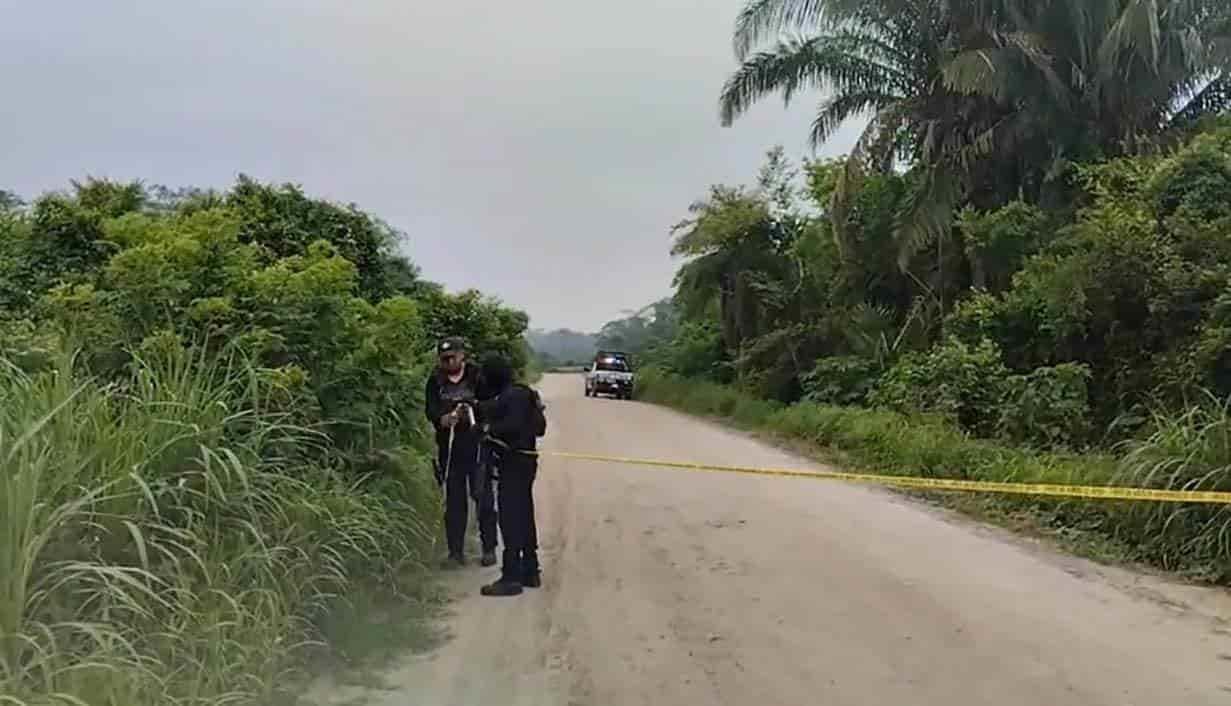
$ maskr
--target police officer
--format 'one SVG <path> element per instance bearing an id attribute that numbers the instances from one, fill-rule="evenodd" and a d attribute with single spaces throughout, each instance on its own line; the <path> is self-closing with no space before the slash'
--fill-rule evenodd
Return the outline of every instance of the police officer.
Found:
<path id="1" fill-rule="evenodd" d="M 537 392 L 527 386 L 513 383 L 513 371 L 508 362 L 495 357 L 484 365 L 483 377 L 495 393 L 495 397 L 480 404 L 480 416 L 486 431 L 485 443 L 490 450 L 489 457 L 496 470 L 498 490 L 499 523 L 504 545 L 502 568 L 499 580 L 482 588 L 481 593 L 488 596 L 510 596 L 522 593 L 523 587 L 538 588 L 541 584 L 541 572 L 537 552 L 537 531 L 534 515 L 533 486 L 537 472 L 536 440 L 546 433 L 545 408 Z"/>
<path id="2" fill-rule="evenodd" d="M 469 496 L 476 504 L 482 552 L 481 562 L 484 567 L 496 564 L 497 522 L 493 489 L 480 460 L 480 431 L 475 416 L 481 384 L 479 370 L 467 361 L 465 342 L 453 336 L 442 341 L 437 345 L 438 369 L 427 378 L 425 394 L 425 413 L 435 428 L 438 451 L 436 464 L 437 482 L 442 485 L 445 498 L 445 530 L 449 554 L 445 567 L 465 566 L 464 540 L 468 520 Z"/>

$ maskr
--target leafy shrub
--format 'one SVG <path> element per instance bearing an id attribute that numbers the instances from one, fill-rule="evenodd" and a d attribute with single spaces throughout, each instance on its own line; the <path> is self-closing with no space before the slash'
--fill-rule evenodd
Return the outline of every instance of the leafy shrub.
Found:
<path id="1" fill-rule="evenodd" d="M 1017 201 L 991 212 L 978 212 L 968 207 L 959 216 L 957 225 L 961 233 L 967 256 L 971 264 L 974 288 L 996 292 L 1009 288 L 1012 274 L 1019 270 L 1025 259 L 1034 253 L 1048 241 L 1048 226 L 1046 214 L 1036 206 Z"/>
<path id="2" fill-rule="evenodd" d="M 1162 162 L 1145 185 L 1145 192 L 1157 216 L 1161 219 L 1166 219 L 1177 213 L 1199 220 L 1215 220 L 1231 215 L 1231 128 L 1198 136 L 1175 155 Z"/>
<path id="3" fill-rule="evenodd" d="M 226 198 L 227 209 L 239 219 L 239 241 L 256 245 L 271 260 L 303 254 L 312 243 L 323 239 L 355 267 L 359 294 L 371 301 L 396 293 L 390 285 L 388 252 L 398 237 L 392 229 L 352 205 L 342 206 L 306 196 L 299 187 L 289 184 L 274 186 L 261 184 L 242 174 Z"/>
<path id="4" fill-rule="evenodd" d="M 1004 380 L 1009 374 L 1001 359 L 998 347 L 987 339 L 972 347 L 955 338 L 950 339 L 928 351 L 907 354 L 884 374 L 868 399 L 871 404 L 902 412 L 925 412 L 939 414 L 954 421 L 964 428 L 983 435 L 989 435 L 994 432 L 1004 394 Z"/>
<path id="5" fill-rule="evenodd" d="M 908 354 L 881 377 L 867 401 L 900 412 L 938 414 L 955 422 L 962 428 L 984 437 L 1003 436 L 1015 441 L 1052 446 L 1069 445 L 1087 440 L 1091 431 L 1088 397 L 1089 370 L 1085 366 L 1071 363 L 1037 368 L 1023 375 L 1012 375 L 1001 361 L 998 347 L 987 338 L 971 347 L 955 337 L 927 351 Z"/>
<path id="6" fill-rule="evenodd" d="M 721 334 L 717 326 L 709 323 L 690 323 L 683 326 L 676 336 L 668 343 L 654 350 L 650 358 L 665 370 L 678 375 L 693 378 L 707 378 L 728 381 L 732 379 L 730 367 L 724 367 L 723 362 L 725 357 Z"/>
<path id="7" fill-rule="evenodd" d="M 874 359 L 857 356 L 838 356 L 819 359 L 812 371 L 805 376 L 803 382 L 807 400 L 824 404 L 851 405 L 863 405 L 876 385 L 882 372 L 879 362 Z"/>
<path id="8" fill-rule="evenodd" d="M 949 320 L 951 333 L 970 344 L 987 337 L 998 343 L 1008 367 L 1027 375 L 1032 369 L 1066 363 L 1084 365 L 1090 370 L 1090 406 L 1095 422 L 1106 426 L 1126 411 L 1136 410 L 1162 396 L 1177 404 L 1217 378 L 1219 336 L 1210 337 L 1218 298 L 1231 287 L 1231 219 L 1208 201 L 1225 202 L 1226 136 L 1219 134 L 1193 143 L 1172 157 L 1122 159 L 1077 170 L 1089 201 L 1074 223 L 1014 275 L 1011 288 L 999 295 L 977 294 L 959 305 Z M 1200 356 L 1190 354 L 1195 347 L 1205 352 Z"/>
<path id="9" fill-rule="evenodd" d="M 1082 365 L 1068 363 L 1050 367 L 1038 368 L 1028 374 L 1009 376 L 1004 383 L 1004 394 L 999 423 L 999 431 L 1010 440 L 1053 446 L 1071 445 L 1089 438 L 1091 431 L 1088 397 L 1089 369 Z"/>
<path id="10" fill-rule="evenodd" d="M 1210 390 L 1221 396 L 1231 395 L 1231 290 L 1220 295 L 1207 310 L 1206 317 L 1192 346 L 1169 358 L 1160 361 L 1160 377 L 1166 387 L 1183 390 L 1195 382 L 1196 386 Z"/>
<path id="11" fill-rule="evenodd" d="M 436 341 L 448 336 L 459 336 L 465 339 L 474 351 L 487 354 L 498 354 L 506 357 L 515 368 L 521 370 L 529 361 L 529 351 L 522 336 L 529 323 L 526 313 L 509 309 L 501 305 L 499 301 L 476 290 L 467 290 L 454 295 L 435 289 L 423 293 L 416 299 L 421 302 L 420 311 L 424 333 L 429 341 Z"/>

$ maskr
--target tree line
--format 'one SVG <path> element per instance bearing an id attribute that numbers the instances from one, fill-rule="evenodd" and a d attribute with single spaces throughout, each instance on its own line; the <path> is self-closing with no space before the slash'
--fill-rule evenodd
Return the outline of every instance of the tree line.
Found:
<path id="1" fill-rule="evenodd" d="M 1231 79 L 1231 7 L 1222 2 L 1107 0 L 871 0 L 753 0 L 739 16 L 733 40 L 741 64 L 721 91 L 721 118 L 729 124 L 756 102 L 776 94 L 793 101 L 810 88 L 822 90 L 811 137 L 822 144 L 848 119 L 865 115 L 869 122 L 849 156 L 793 164 L 775 148 L 750 185 L 713 185 L 673 230 L 671 252 L 683 259 L 671 296 L 644 313 L 606 325 L 603 337 L 633 340 L 642 360 L 672 373 L 727 383 L 769 400 L 869 406 L 942 416 L 974 435 L 1048 447 L 1104 446 L 1147 432 L 1155 415 L 1231 396 L 1227 306 L 1231 292 Z"/>
<path id="2" fill-rule="evenodd" d="M 294 693 L 306 659 L 330 647 L 347 654 L 346 635 L 365 641 L 365 630 L 394 635 L 366 619 L 365 601 L 412 607 L 423 592 L 422 569 L 433 556 L 439 513 L 430 460 L 433 456 L 421 400 L 436 341 L 447 335 L 464 335 L 476 349 L 506 355 L 524 369 L 526 316 L 475 290 L 449 294 L 400 253 L 404 236 L 358 207 L 311 198 L 296 186 L 265 184 L 242 176 L 226 191 L 166 188 L 88 179 L 27 202 L 8 192 L 0 203 L 0 456 L 0 700 L 21 704 L 277 703 Z"/>

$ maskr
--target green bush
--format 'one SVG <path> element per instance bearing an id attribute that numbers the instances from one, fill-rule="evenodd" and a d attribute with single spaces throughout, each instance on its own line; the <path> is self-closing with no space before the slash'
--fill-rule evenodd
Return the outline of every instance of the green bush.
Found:
<path id="1" fill-rule="evenodd" d="M 1155 212 L 1160 219 L 1166 219 L 1178 213 L 1199 220 L 1215 220 L 1231 215 L 1231 129 L 1198 136 L 1187 146 L 1174 156 L 1163 162 L 1151 176 L 1145 187 L 1145 192 Z"/>
<path id="2" fill-rule="evenodd" d="M 1001 360 L 999 348 L 986 338 L 975 346 L 970 346 L 953 337 L 946 342 L 927 351 L 907 354 L 884 374 L 869 398 L 870 404 L 902 412 L 925 412 L 938 414 L 953 420 L 964 428 L 983 435 L 994 433 L 1004 397 L 1004 382 L 1008 372 Z"/>
<path id="3" fill-rule="evenodd" d="M 9 461 L 0 481 L 0 702 L 105 704 L 268 704 L 295 687 L 295 673 L 345 597 L 420 594 L 422 567 L 436 547 L 439 501 L 431 473 L 430 431 L 418 410 L 436 339 L 461 334 L 479 351 L 498 351 L 524 365 L 526 316 L 474 291 L 453 295 L 419 279 L 415 267 L 394 253 L 393 232 L 356 208 L 310 199 L 293 187 L 271 187 L 243 179 L 227 194 L 190 193 L 154 201 L 138 186 L 91 181 L 0 215 L 0 274 L 13 276 L 0 287 L 0 453 Z"/>
<path id="4" fill-rule="evenodd" d="M 1013 273 L 1020 269 L 1024 261 L 1049 241 L 1047 215 L 1037 206 L 1018 201 L 991 212 L 979 212 L 969 207 L 961 213 L 957 222 L 972 269 L 972 284 L 977 289 L 996 292 L 1005 290 L 1010 286 Z"/>
<path id="5" fill-rule="evenodd" d="M 819 359 L 811 372 L 806 375 L 803 380 L 806 400 L 824 404 L 851 405 L 863 405 L 875 387 L 882 373 L 880 363 L 875 359 L 858 356 L 836 356 Z"/>
<path id="6" fill-rule="evenodd" d="M 689 324 L 682 328 L 670 342 L 653 351 L 650 357 L 664 369 L 676 374 L 688 377 L 706 377 L 730 382 L 732 378 L 730 367 L 723 365 L 724 355 L 721 333 L 717 326 L 707 322 Z"/>
<path id="7" fill-rule="evenodd" d="M 509 309 L 501 305 L 499 301 L 476 290 L 469 290 L 451 295 L 435 289 L 420 295 L 423 332 L 429 341 L 436 341 L 448 336 L 461 336 L 478 355 L 497 354 L 506 357 L 515 368 L 520 370 L 530 363 L 530 351 L 522 335 L 528 327 L 528 316 L 523 312 Z"/>
<path id="8" fill-rule="evenodd" d="M 1085 366 L 1090 371 L 1089 392 L 1091 414 L 1096 425 L 1105 427 L 1126 413 L 1136 414 L 1160 400 L 1181 409 L 1203 386 L 1231 395 L 1222 355 L 1225 319 L 1219 302 L 1231 288 L 1231 176 L 1231 129 L 1204 135 L 1166 158 L 1131 158 L 1080 167 L 1076 173 L 1088 200 L 1073 223 L 1062 229 L 1041 252 L 1029 258 L 1002 295 L 975 294 L 958 305 L 948 321 L 948 331 L 972 346 L 987 337 L 999 344 L 1007 366 L 1024 375 L 1037 368 L 1067 363 Z"/>
<path id="9" fill-rule="evenodd" d="M 999 421 L 999 432 L 1010 440 L 1052 446 L 1072 445 L 1087 440 L 1092 432 L 1088 399 L 1089 370 L 1084 366 L 1072 363 L 1038 368 L 1026 375 L 1016 375 L 1006 378 L 1003 384 L 1004 394 Z"/>
<path id="10" fill-rule="evenodd" d="M 351 205 L 342 206 L 306 196 L 299 187 L 289 184 L 274 186 L 262 184 L 242 174 L 225 199 L 226 210 L 235 215 L 240 242 L 257 246 L 262 255 L 270 261 L 303 254 L 313 243 L 323 240 L 355 267 L 357 280 L 357 290 L 364 298 L 375 300 L 395 294 L 391 276 L 393 261 L 389 254 L 398 236 L 391 228 Z"/>

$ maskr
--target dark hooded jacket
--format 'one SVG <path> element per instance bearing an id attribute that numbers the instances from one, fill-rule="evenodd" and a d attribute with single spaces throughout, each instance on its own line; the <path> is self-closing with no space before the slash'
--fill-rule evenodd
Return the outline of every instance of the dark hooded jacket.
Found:
<path id="1" fill-rule="evenodd" d="M 514 450 L 535 450 L 537 439 L 546 433 L 545 406 L 537 392 L 528 386 L 514 383 L 511 367 L 503 361 L 494 361 L 484 366 L 483 378 L 495 396 L 479 404 L 479 419 L 486 425 L 488 435 L 502 445 Z"/>

